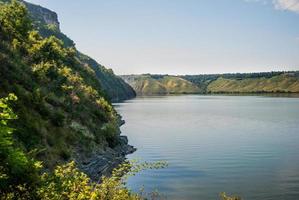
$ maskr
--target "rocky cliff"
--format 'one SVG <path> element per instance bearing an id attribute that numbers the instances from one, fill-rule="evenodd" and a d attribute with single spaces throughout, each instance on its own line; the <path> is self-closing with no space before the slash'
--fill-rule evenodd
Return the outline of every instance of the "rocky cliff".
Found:
<path id="1" fill-rule="evenodd" d="M 112 69 L 108 69 L 98 63 L 93 59 L 77 50 L 76 49 L 78 57 L 83 65 L 88 65 L 94 70 L 97 77 L 101 83 L 103 89 L 106 93 L 108 98 L 113 102 L 125 100 L 132 98 L 136 96 L 135 92 L 131 86 L 125 82 L 120 78 L 113 73 Z M 60 31 L 60 24 L 58 20 L 58 17 L 56 13 L 46 8 L 23 1 L 27 7 L 33 21 L 35 27 L 44 37 L 48 37 L 53 35 L 63 41 L 65 47 L 75 47 L 75 43 L 68 37 L 64 33 Z"/>

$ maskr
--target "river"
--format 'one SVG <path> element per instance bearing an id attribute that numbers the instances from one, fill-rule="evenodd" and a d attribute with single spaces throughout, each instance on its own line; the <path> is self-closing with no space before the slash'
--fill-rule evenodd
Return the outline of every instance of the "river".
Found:
<path id="1" fill-rule="evenodd" d="M 128 136 L 130 144 L 135 146 L 138 150 L 127 158 L 130 159 L 140 159 L 146 161 L 168 161 L 169 167 L 162 169 L 145 171 L 128 179 L 128 187 L 137 192 L 143 185 L 146 191 L 152 191 L 157 190 L 168 199 L 204 200 L 217 199 L 221 191 L 230 194 L 237 194 L 248 200 L 299 200 L 299 98 L 255 96 L 187 95 L 177 96 L 141 97 L 114 105 L 127 123 L 121 128 L 123 134 Z"/>

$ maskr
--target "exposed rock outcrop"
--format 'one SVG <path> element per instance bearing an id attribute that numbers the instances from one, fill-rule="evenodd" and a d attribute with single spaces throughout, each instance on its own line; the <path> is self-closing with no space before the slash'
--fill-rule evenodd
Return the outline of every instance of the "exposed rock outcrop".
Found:
<path id="1" fill-rule="evenodd" d="M 132 153 L 137 150 L 133 147 L 134 146 L 128 145 L 128 141 L 126 136 L 120 136 L 119 146 L 118 144 L 115 148 L 109 148 L 109 147 L 104 150 L 100 150 L 94 153 L 91 157 L 77 160 L 78 165 L 79 163 L 79 168 L 87 174 L 94 181 L 98 181 L 104 174 L 104 176 L 108 176 L 112 171 L 112 170 L 120 164 L 126 159 L 125 156 Z"/>
<path id="2" fill-rule="evenodd" d="M 108 98 L 113 102 L 117 102 L 133 98 L 137 95 L 136 94 L 133 88 L 119 77 L 113 73 L 112 69 L 108 69 L 97 62 L 93 59 L 77 50 L 76 49 L 78 58 L 82 63 L 83 65 L 87 65 L 91 67 L 94 71 L 97 77 L 100 82 L 103 89 L 107 95 Z M 27 7 L 31 16 L 34 25 L 41 35 L 45 37 L 48 37 L 52 35 L 58 38 L 63 41 L 66 47 L 75 47 L 74 41 L 64 34 L 60 29 L 60 24 L 56 13 L 48 9 L 38 5 L 33 4 L 23 1 Z"/>

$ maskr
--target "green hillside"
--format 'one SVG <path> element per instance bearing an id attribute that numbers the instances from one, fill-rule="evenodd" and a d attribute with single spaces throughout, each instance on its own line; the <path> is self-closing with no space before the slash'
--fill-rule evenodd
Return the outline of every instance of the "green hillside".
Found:
<path id="1" fill-rule="evenodd" d="M 209 84 L 206 91 L 213 93 L 278 93 L 282 92 L 299 93 L 299 79 L 295 75 L 289 74 L 283 74 L 269 78 L 247 78 L 240 80 L 223 78 L 221 77 L 214 81 Z"/>
<path id="2" fill-rule="evenodd" d="M 44 166 L 50 169 L 59 163 L 74 159 L 84 168 L 84 162 L 93 156 L 102 154 L 108 149 L 111 153 L 119 154 L 113 148 L 123 143 L 120 134 L 119 126 L 120 122 L 119 116 L 111 105 L 97 71 L 91 66 L 82 61 L 81 56 L 73 46 L 67 47 L 63 42 L 54 36 L 42 37 L 36 29 L 36 22 L 33 23 L 24 6 L 16 1 L 8 5 L 0 3 L 0 62 L 0 97 L 4 97 L 13 92 L 19 99 L 13 106 L 18 118 L 12 125 L 15 129 L 15 143 L 26 152 L 37 150 L 35 157 L 44 162 Z M 125 83 L 107 69 L 108 79 L 114 83 Z"/>
<path id="3" fill-rule="evenodd" d="M 82 65 L 87 65 L 93 69 L 97 78 L 99 80 L 103 90 L 109 99 L 114 102 L 129 99 L 135 97 L 136 95 L 133 89 L 120 78 L 114 74 L 112 69 L 108 69 L 96 62 L 95 60 L 75 49 L 77 55 L 77 59 L 81 62 Z M 63 46 L 69 48 L 75 48 L 75 43 L 71 39 L 61 32 L 57 14 L 49 9 L 23 1 L 27 8 L 28 8 L 29 14 L 32 20 L 34 28 L 44 37 L 54 36 L 62 41 L 63 41 Z"/>
<path id="4" fill-rule="evenodd" d="M 286 93 L 284 92 L 293 93 L 299 93 L 299 72 L 295 71 L 296 72 L 273 72 L 251 73 L 221 74 L 193 75 L 178 76 L 162 75 L 128 75 L 120 76 L 133 87 L 138 95 L 148 95 L 171 94 L 188 94 L 223 93 Z"/>
<path id="5" fill-rule="evenodd" d="M 194 84 L 186 80 L 179 77 L 171 76 L 166 76 L 156 77 L 153 75 L 139 75 L 141 76 L 135 75 L 137 76 L 131 75 L 133 76 L 127 75 L 129 76 L 121 76 L 124 80 L 132 86 L 138 95 L 156 95 L 177 94 L 192 94 L 201 92 L 200 88 L 198 87 Z"/>

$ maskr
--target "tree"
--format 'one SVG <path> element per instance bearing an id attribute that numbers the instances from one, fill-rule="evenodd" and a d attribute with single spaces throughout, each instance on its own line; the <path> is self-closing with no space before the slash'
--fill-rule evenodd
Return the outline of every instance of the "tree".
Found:
<path id="1" fill-rule="evenodd" d="M 0 4 L 0 28 L 1 36 L 11 41 L 16 41 L 23 42 L 26 38 L 27 40 L 29 32 L 32 28 L 32 26 L 31 21 L 27 12 L 27 10 L 24 4 L 20 3 L 15 0 L 12 0 L 12 2 L 8 4 Z"/>
<path id="2" fill-rule="evenodd" d="M 17 97 L 13 94 L 9 94 L 8 97 L 0 99 L 0 162 L 0 194 L 14 194 L 22 185 L 27 184 L 32 184 L 36 179 L 37 171 L 36 169 L 40 167 L 39 162 L 35 162 L 34 160 L 28 158 L 23 151 L 15 146 L 13 139 L 13 128 L 9 127 L 9 121 L 17 119 L 17 115 L 13 111 L 9 104 L 17 100 Z"/>

